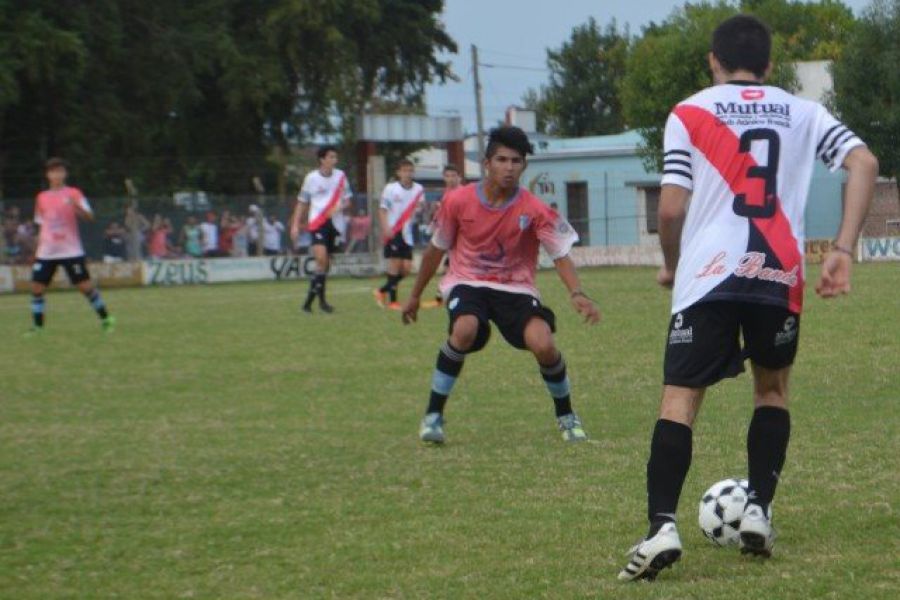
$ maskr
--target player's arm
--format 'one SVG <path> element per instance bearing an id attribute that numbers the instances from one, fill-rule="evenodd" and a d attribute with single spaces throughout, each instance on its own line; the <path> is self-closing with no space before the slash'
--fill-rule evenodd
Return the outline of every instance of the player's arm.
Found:
<path id="1" fill-rule="evenodd" d="M 822 298 L 829 298 L 848 293 L 851 289 L 850 278 L 852 259 L 861 229 L 873 197 L 879 167 L 877 158 L 864 146 L 858 146 L 849 151 L 842 165 L 848 172 L 842 221 L 832 250 L 824 257 L 820 279 L 816 286 L 816 291 Z"/>
<path id="2" fill-rule="evenodd" d="M 77 217 L 83 220 L 90 222 L 94 221 L 95 217 L 92 209 L 86 197 L 82 195 L 78 197 L 70 199 Z"/>
<path id="3" fill-rule="evenodd" d="M 584 317 L 586 323 L 595 324 L 600 320 L 600 313 L 593 301 L 586 295 L 582 289 L 579 277 L 574 263 L 568 255 L 554 260 L 554 266 L 559 276 L 569 293 L 571 302 L 576 311 Z"/>
<path id="4" fill-rule="evenodd" d="M 384 244 L 386 244 L 390 239 L 390 235 L 391 229 L 389 225 L 388 216 L 388 210 L 382 206 L 379 210 L 379 222 L 381 230 L 381 237 Z"/>
<path id="5" fill-rule="evenodd" d="M 666 184 L 661 187 L 661 191 L 658 212 L 658 228 L 660 244 L 663 252 L 664 262 L 657 276 L 658 283 L 664 287 L 671 288 L 673 284 L 680 253 L 680 240 L 686 216 L 688 202 L 691 194 L 690 190 L 675 184 Z"/>
<path id="6" fill-rule="evenodd" d="M 408 324 L 417 320 L 417 314 L 421 296 L 427 286 L 437 271 L 444 257 L 445 251 L 433 244 L 429 244 L 423 254 L 420 267 L 409 298 L 402 310 L 402 320 L 404 324 Z"/>
<path id="7" fill-rule="evenodd" d="M 295 242 L 307 219 L 309 210 L 309 204 L 299 200 L 296 204 L 290 220 L 290 238 Z"/>

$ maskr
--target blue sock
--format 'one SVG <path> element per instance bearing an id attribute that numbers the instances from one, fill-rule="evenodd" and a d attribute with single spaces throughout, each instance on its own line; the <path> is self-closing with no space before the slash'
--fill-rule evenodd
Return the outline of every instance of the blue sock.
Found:
<path id="1" fill-rule="evenodd" d="M 44 320 L 45 300 L 43 295 L 38 295 L 32 294 L 31 309 L 34 326 L 39 328 L 44 326 Z"/>
<path id="2" fill-rule="evenodd" d="M 108 315 L 105 305 L 97 289 L 94 289 L 85 295 L 92 307 L 97 313 L 101 319 L 105 319 Z"/>
<path id="3" fill-rule="evenodd" d="M 443 413 L 444 407 L 449 396 L 463 366 L 465 355 L 452 347 L 448 341 L 440 349 L 432 379 L 432 387 L 428 407 L 426 413 Z"/>
<path id="4" fill-rule="evenodd" d="M 561 354 L 559 358 L 555 364 L 548 366 L 540 366 L 540 371 L 549 392 L 554 402 L 556 416 L 559 417 L 572 413 L 570 394 L 570 384 L 567 375 L 566 364 Z"/>

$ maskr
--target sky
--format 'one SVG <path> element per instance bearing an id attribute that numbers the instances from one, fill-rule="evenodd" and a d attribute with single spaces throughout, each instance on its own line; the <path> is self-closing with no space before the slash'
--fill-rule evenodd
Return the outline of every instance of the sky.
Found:
<path id="1" fill-rule="evenodd" d="M 438 116 L 460 115 L 466 132 L 475 132 L 476 123 L 470 47 L 473 43 L 479 47 L 479 63 L 493 65 L 497 67 L 482 67 L 480 71 L 483 91 L 484 123 L 487 129 L 502 120 L 507 106 L 520 104 L 524 92 L 547 82 L 550 73 L 546 70 L 546 48 L 557 48 L 568 39 L 573 28 L 593 16 L 602 27 L 615 19 L 621 28 L 628 24 L 633 34 L 639 34 L 643 25 L 664 20 L 676 7 L 684 3 L 670 0 L 445 0 L 443 19 L 446 29 L 459 45 L 459 54 L 446 56 L 461 81 L 430 85 L 427 90 L 428 113 Z M 843 0 L 858 15 L 870 0 Z"/>

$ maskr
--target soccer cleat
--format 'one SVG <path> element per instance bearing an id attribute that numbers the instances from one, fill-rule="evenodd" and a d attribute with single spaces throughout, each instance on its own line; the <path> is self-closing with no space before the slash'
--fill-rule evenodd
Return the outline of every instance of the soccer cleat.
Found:
<path id="1" fill-rule="evenodd" d="M 387 307 L 391 310 L 393 310 L 398 311 L 402 309 L 402 305 L 398 302 L 390 302 Z"/>
<path id="2" fill-rule="evenodd" d="M 372 293 L 376 303 L 381 309 L 385 308 L 385 293 L 378 289 L 374 289 Z"/>
<path id="3" fill-rule="evenodd" d="M 682 550 L 682 545 L 674 522 L 666 522 L 655 535 L 640 542 L 629 551 L 630 561 L 618 575 L 618 579 L 624 581 L 648 580 L 653 582 L 661 570 L 669 567 L 681 558 Z"/>
<path id="4" fill-rule="evenodd" d="M 302 311 L 306 313 L 312 314 L 313 310 L 312 311 L 312 306 L 310 303 L 306 303 L 302 305 Z"/>
<path id="5" fill-rule="evenodd" d="M 431 309 L 440 307 L 444 303 L 439 299 L 435 299 L 433 300 L 429 300 L 422 302 L 421 306 L 425 309 Z"/>
<path id="6" fill-rule="evenodd" d="M 760 505 L 748 502 L 742 517 L 739 531 L 740 537 L 740 549 L 742 554 L 749 554 L 766 558 L 771 557 L 774 544 L 777 535 L 771 524 L 771 514 L 767 515 Z"/>
<path id="7" fill-rule="evenodd" d="M 335 310 L 333 306 L 325 302 L 320 302 L 320 310 L 325 313 L 329 314 L 334 312 L 334 310 Z"/>
<path id="8" fill-rule="evenodd" d="M 574 413 L 570 413 L 557 418 L 559 428 L 562 432 L 563 440 L 567 442 L 579 442 L 588 440 L 587 435 L 578 416 Z"/>
<path id="9" fill-rule="evenodd" d="M 445 440 L 443 428 L 444 421 L 442 414 L 434 412 L 426 414 L 421 423 L 419 436 L 422 441 L 427 443 L 442 444 Z"/>
<path id="10" fill-rule="evenodd" d="M 103 332 L 108 334 L 114 332 L 115 330 L 117 320 L 113 315 L 109 315 L 101 320 L 101 325 Z"/>

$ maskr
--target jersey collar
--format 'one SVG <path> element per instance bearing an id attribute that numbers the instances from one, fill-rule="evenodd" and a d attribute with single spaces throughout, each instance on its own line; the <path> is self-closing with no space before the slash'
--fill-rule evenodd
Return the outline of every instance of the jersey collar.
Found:
<path id="1" fill-rule="evenodd" d="M 734 85 L 758 87 L 766 85 L 762 82 L 749 80 L 744 80 L 737 79 L 733 80 L 726 81 L 726 84 Z"/>
<path id="2" fill-rule="evenodd" d="M 476 189 L 477 195 L 482 205 L 489 210 L 503 210 L 507 208 L 512 204 L 518 200 L 521 195 L 521 187 L 517 186 L 514 194 L 500 206 L 491 206 L 484 191 L 483 182 L 478 182 L 476 185 Z"/>

